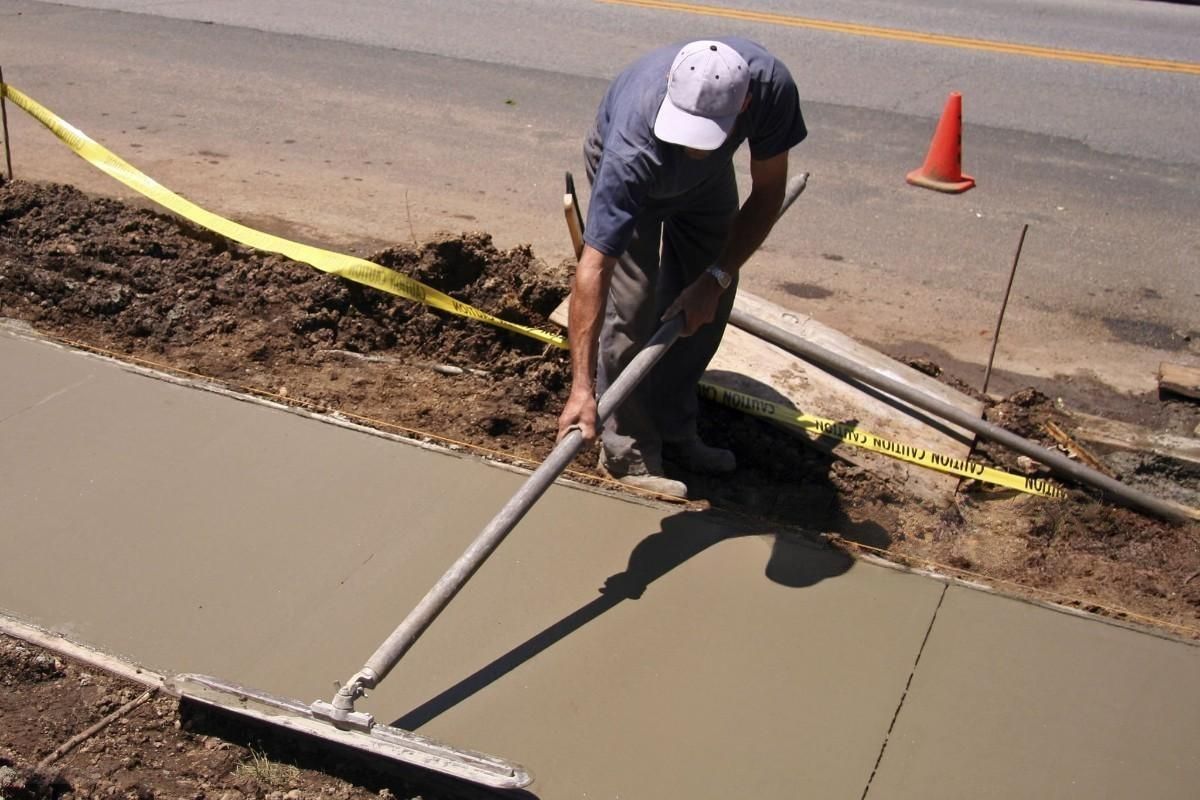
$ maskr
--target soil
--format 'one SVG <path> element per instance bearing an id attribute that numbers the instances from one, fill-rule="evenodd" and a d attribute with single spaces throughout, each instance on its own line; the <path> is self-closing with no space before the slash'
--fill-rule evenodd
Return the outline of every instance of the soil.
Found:
<path id="1" fill-rule="evenodd" d="M 26 321 L 42 334 L 303 405 L 354 417 L 365 424 L 486 451 L 494 458 L 525 463 L 548 454 L 570 377 L 567 353 L 513 333 L 432 310 L 322 273 L 308 266 L 246 249 L 173 217 L 55 185 L 17 182 L 0 186 L 0 316 Z M 718 481 L 684 474 L 697 501 L 809 531 L 837 545 L 992 584 L 1005 591 L 1070 605 L 1200 639 L 1200 524 L 1172 525 L 1104 502 L 1077 488 L 1064 500 L 1049 500 L 964 482 L 951 508 L 930 508 L 853 464 L 804 447 L 754 418 L 705 403 L 701 431 L 706 441 L 735 450 L 740 470 Z M 33 768 L 53 747 L 138 692 L 136 688 L 0 638 L 0 797 L 212 797 L 359 796 L 387 792 L 412 797 L 413 787 L 384 781 L 371 771 L 343 773 L 319 756 L 275 785 L 251 774 L 263 750 L 202 732 L 166 698 L 153 699 L 46 771 Z M 471 232 L 383 250 L 368 257 L 504 319 L 542 328 L 569 288 L 569 265 L 546 265 L 527 246 L 500 251 L 487 233 Z M 1177 463 L 1148 457 L 1099 453 L 1117 478 L 1194 505 L 1200 497 L 1200 474 Z M 987 419 L 1051 447 L 1043 423 L 1053 421 L 1070 434 L 1072 424 L 1060 401 L 1029 387 L 998 402 L 985 398 Z M 1131 417 L 1190 437 L 1200 420 L 1197 404 L 1154 398 L 1124 398 Z M 1016 472 L 1038 475 L 1037 467 L 996 446 L 979 446 L 978 459 Z M 577 458 L 578 477 L 599 482 L 594 451 Z M 967 392 L 969 388 L 928 360 L 910 363 Z M 1094 404 L 1111 412 L 1120 405 L 1111 395 Z"/>

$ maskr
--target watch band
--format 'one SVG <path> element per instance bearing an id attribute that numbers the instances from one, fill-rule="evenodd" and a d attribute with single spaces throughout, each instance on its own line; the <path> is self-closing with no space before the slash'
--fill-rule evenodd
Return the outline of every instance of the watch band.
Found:
<path id="1" fill-rule="evenodd" d="M 732 276 L 715 264 L 708 267 L 706 272 L 714 278 L 723 290 L 729 288 L 733 280 Z"/>

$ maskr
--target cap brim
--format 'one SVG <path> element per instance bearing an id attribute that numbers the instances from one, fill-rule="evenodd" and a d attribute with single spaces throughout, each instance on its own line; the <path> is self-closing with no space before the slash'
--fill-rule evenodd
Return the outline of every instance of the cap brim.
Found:
<path id="1" fill-rule="evenodd" d="M 661 105 L 654 125 L 654 133 L 656 137 L 665 142 L 701 150 L 716 150 L 726 141 L 737 119 L 737 114 L 716 119 L 694 115 L 681 110 L 673 104 L 667 96 Z"/>

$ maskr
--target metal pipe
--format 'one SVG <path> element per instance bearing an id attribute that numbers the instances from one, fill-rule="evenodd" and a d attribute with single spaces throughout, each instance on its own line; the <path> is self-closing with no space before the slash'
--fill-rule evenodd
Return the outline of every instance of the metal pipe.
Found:
<path id="1" fill-rule="evenodd" d="M 544 462 L 529 476 L 518 491 L 487 525 L 465 551 L 368 660 L 363 670 L 350 681 L 359 680 L 363 688 L 370 688 L 381 682 L 535 503 L 583 448 L 583 436 L 578 430 L 572 430 L 558 442 Z M 679 336 L 685 319 L 680 313 L 663 324 L 645 347 L 634 358 L 598 401 L 598 423 L 602 423 L 626 398 Z"/>
<path id="2" fill-rule="evenodd" d="M 811 173 L 805 171 L 799 173 L 791 178 L 786 185 L 785 192 L 776 220 L 781 218 L 805 189 Z"/>
<path id="3" fill-rule="evenodd" d="M 849 378 L 888 393 L 917 407 L 1038 461 L 1063 476 L 1105 492 L 1129 506 L 1150 512 L 1167 520 L 1181 522 L 1191 518 L 1184 507 L 1156 497 L 1124 484 L 1072 460 L 1064 455 L 1041 446 L 987 421 L 975 417 L 954 406 L 851 360 L 805 340 L 798 336 L 735 308 L 730 315 L 730 323 L 824 369 L 840 379 Z"/>

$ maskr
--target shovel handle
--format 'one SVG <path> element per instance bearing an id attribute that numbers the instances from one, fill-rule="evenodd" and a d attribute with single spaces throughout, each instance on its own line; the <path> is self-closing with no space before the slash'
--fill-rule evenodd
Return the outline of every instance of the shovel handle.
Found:
<path id="1" fill-rule="evenodd" d="M 355 674 L 340 691 L 342 702 L 351 701 L 363 689 L 372 688 L 384 679 L 538 500 L 581 451 L 583 444 L 582 432 L 577 429 L 568 432 L 555 446 L 543 463 L 531 474 L 513 497 L 499 511 L 417 605 L 377 649 L 360 672 Z M 680 313 L 664 322 L 649 341 L 599 399 L 597 413 L 598 425 L 602 424 L 627 397 L 678 338 L 683 330 L 684 314 Z M 783 214 L 806 187 L 808 173 L 801 173 L 789 181 L 779 215 Z M 564 200 L 568 223 L 575 222 L 582 228 L 573 180 L 568 172 L 566 194 Z"/>

